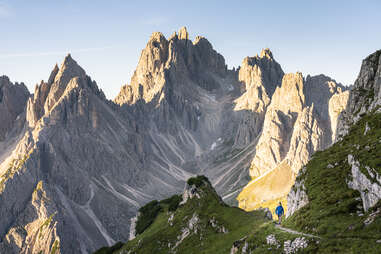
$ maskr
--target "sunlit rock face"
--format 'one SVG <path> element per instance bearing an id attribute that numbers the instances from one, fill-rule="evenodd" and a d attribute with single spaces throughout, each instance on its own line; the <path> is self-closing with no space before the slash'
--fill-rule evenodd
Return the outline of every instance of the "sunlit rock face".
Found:
<path id="1" fill-rule="evenodd" d="M 185 181 L 191 176 L 198 174 L 206 175 L 226 202 L 233 203 L 242 189 L 250 180 L 250 175 L 259 177 L 279 164 L 290 183 L 299 165 L 303 165 L 313 151 L 329 144 L 332 136 L 331 123 L 337 112 L 334 101 L 331 110 L 327 103 L 333 95 L 340 94 L 338 84 L 326 77 L 312 77 L 304 79 L 300 73 L 285 75 L 269 49 L 264 49 L 259 56 L 245 58 L 240 69 L 229 70 L 222 55 L 216 52 L 206 38 L 198 36 L 192 41 L 186 29 L 182 28 L 167 39 L 160 33 L 153 33 L 142 53 L 130 84 L 123 86 L 114 101 L 107 100 L 96 84 L 69 54 L 61 65 L 54 67 L 47 82 L 42 81 L 31 96 L 22 86 L 15 97 L 24 103 L 14 113 L 9 110 L 17 107 L 6 107 L 0 101 L 0 110 L 6 109 L 11 120 L 0 122 L 3 138 L 0 142 L 0 190 L 0 253 L 52 253 L 90 253 L 102 246 L 129 239 L 129 224 L 140 206 L 154 199 L 162 199 L 182 190 Z"/>
<path id="2" fill-rule="evenodd" d="M 263 128 L 256 146 L 256 152 L 250 168 L 250 174 L 253 179 L 238 197 L 240 207 L 249 210 L 256 208 L 263 204 L 272 204 L 274 200 L 281 200 L 286 201 L 286 196 L 294 182 L 295 177 L 302 166 L 306 164 L 314 152 L 325 148 L 331 144 L 334 138 L 338 116 L 345 106 L 348 93 L 342 85 L 323 75 L 303 77 L 301 73 L 283 75 L 282 84 L 275 90 L 265 114 Z M 280 183 L 284 188 L 273 188 L 277 183 L 278 179 L 273 177 L 275 171 L 285 176 L 286 182 Z"/>

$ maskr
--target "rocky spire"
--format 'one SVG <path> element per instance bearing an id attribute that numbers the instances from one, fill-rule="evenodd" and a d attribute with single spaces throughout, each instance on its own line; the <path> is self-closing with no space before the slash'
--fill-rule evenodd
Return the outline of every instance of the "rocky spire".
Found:
<path id="1" fill-rule="evenodd" d="M 40 85 L 37 85 L 35 89 L 34 98 L 32 98 L 28 101 L 27 112 L 27 120 L 30 127 L 33 127 L 38 120 L 45 114 L 50 111 L 53 107 L 59 100 L 64 93 L 70 83 L 71 80 L 75 79 L 78 85 L 86 85 L 90 87 L 93 91 L 102 95 L 100 96 L 104 97 L 103 93 L 96 86 L 95 82 L 91 82 L 91 79 L 87 76 L 85 72 L 71 56 L 69 53 L 65 58 L 59 69 L 56 64 L 52 71 L 49 78 L 48 83 L 42 81 Z M 72 84 L 71 88 L 76 86 Z"/>
<path id="2" fill-rule="evenodd" d="M 264 58 L 264 57 L 268 59 L 273 59 L 273 55 L 270 49 L 269 48 L 266 48 L 262 49 L 262 50 L 260 54 L 260 58 Z"/>
<path id="3" fill-rule="evenodd" d="M 174 85 L 175 88 L 181 91 L 180 84 L 193 83 L 192 85 L 198 85 L 208 90 L 217 89 L 216 82 L 212 82 L 213 77 L 209 77 L 209 73 L 213 73 L 219 76 L 224 76 L 227 71 L 224 58 L 214 50 L 209 41 L 203 37 L 198 36 L 194 43 L 189 43 L 189 34 L 185 27 L 182 27 L 177 34 L 175 32 L 168 41 L 161 32 L 156 32 L 152 34 L 146 46 L 142 51 L 138 65 L 131 79 L 130 88 L 123 87 L 114 101 L 118 104 L 133 104 L 141 98 L 146 102 L 150 102 L 157 97 L 163 98 L 162 92 L 165 84 L 170 85 Z M 202 72 L 208 73 L 205 75 L 201 75 Z M 142 94 L 139 89 L 142 85 Z"/>
<path id="4" fill-rule="evenodd" d="M 57 74 L 59 70 L 58 64 L 56 64 L 51 73 L 48 80 L 48 84 L 52 84 L 54 81 Z"/>
<path id="5" fill-rule="evenodd" d="M 281 83 L 284 73 L 280 65 L 272 58 L 272 54 L 269 48 L 261 51 L 261 56 L 247 57 L 244 59 L 240 68 L 238 77 L 240 81 L 244 83 L 246 91 L 243 96 L 236 100 L 236 110 L 247 109 L 260 113 L 263 112 L 268 105 L 275 90 Z"/>
<path id="6" fill-rule="evenodd" d="M 185 26 L 181 27 L 178 34 L 180 35 L 178 36 L 180 40 L 189 40 L 189 35 L 187 30 Z"/>

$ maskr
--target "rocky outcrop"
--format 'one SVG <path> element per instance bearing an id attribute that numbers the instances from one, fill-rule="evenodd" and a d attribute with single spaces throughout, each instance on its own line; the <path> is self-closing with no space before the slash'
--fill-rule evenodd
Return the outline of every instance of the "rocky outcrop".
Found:
<path id="1" fill-rule="evenodd" d="M 288 240 L 284 242 L 284 245 L 283 250 L 285 254 L 297 253 L 301 250 L 308 247 L 308 242 L 306 238 L 304 237 L 298 237 L 293 240 Z"/>
<path id="2" fill-rule="evenodd" d="M 241 249 L 241 253 L 247 253 L 248 244 L 246 240 L 247 238 L 247 236 L 246 236 L 234 242 L 232 247 L 230 251 L 230 254 L 238 254 L 240 247 Z"/>
<path id="3" fill-rule="evenodd" d="M 30 98 L 28 102 L 26 118 L 30 127 L 34 127 L 39 119 L 40 119 L 46 114 L 48 115 L 50 110 L 52 110 L 54 105 L 64 96 L 65 91 L 68 92 L 80 82 L 87 83 L 90 88 L 101 97 L 105 98 L 103 92 L 99 90 L 95 82 L 94 82 L 87 76 L 85 72 L 72 58 L 70 54 L 65 57 L 65 58 L 60 68 L 56 65 L 52 71 L 49 78 L 48 83 L 42 81 L 40 85 L 36 85 L 33 98 Z M 71 81 L 74 78 L 79 81 Z"/>
<path id="4" fill-rule="evenodd" d="M 381 104 L 381 50 L 379 50 L 364 59 L 358 76 L 353 87 L 350 92 L 346 109 L 342 114 L 340 114 L 339 120 L 337 125 L 336 140 L 339 140 L 348 133 L 350 127 L 360 119 L 362 115 L 378 108 Z"/>
<path id="5" fill-rule="evenodd" d="M 185 27 L 180 29 L 178 36 L 176 32 L 168 41 L 161 32 L 157 32 L 153 33 L 141 55 L 136 71 L 134 73 L 130 84 L 123 87 L 114 101 L 119 104 L 135 104 L 140 98 L 146 102 L 150 102 L 155 99 L 159 101 L 163 99 L 166 93 L 170 91 L 164 89 L 164 85 L 170 85 L 167 83 L 177 83 L 176 85 L 180 86 L 192 81 L 201 87 L 210 90 L 218 88 L 218 83 L 213 76 L 212 73 L 219 75 L 226 76 L 227 70 L 224 58 L 214 50 L 209 42 L 204 37 L 198 36 L 194 42 L 190 41 L 188 33 Z"/>
<path id="6" fill-rule="evenodd" d="M 336 120 L 346 101 L 346 88 L 330 78 L 323 75 L 313 76 L 308 76 L 304 79 L 301 73 L 284 75 L 280 86 L 276 88 L 264 115 L 264 123 L 255 150 L 255 155 L 250 168 L 250 175 L 253 179 L 238 196 L 240 208 L 248 209 L 261 206 L 259 202 L 264 202 L 268 205 L 273 201 L 283 199 L 286 194 L 280 188 L 272 187 L 271 198 L 263 188 L 256 188 L 257 185 L 263 184 L 264 179 L 271 179 L 271 175 L 275 172 L 286 172 L 289 167 L 293 173 L 288 182 L 282 182 L 283 186 L 292 186 L 296 176 L 301 168 L 307 163 L 314 152 L 328 147 L 332 142 L 332 138 L 336 125 Z M 268 186 L 274 186 L 274 182 L 268 182 Z"/>
<path id="7" fill-rule="evenodd" d="M 235 140 L 235 146 L 241 147 L 246 145 L 258 136 L 263 127 L 263 123 L 266 111 L 276 87 L 280 85 L 284 73 L 279 64 L 275 60 L 270 50 L 268 49 L 262 49 L 260 56 L 250 57 L 246 57 L 243 61 L 239 69 L 238 76 L 239 81 L 243 83 L 243 94 L 235 100 L 235 105 L 234 110 L 239 111 L 242 116 L 242 120 L 238 127 L 238 131 Z"/>
<path id="8" fill-rule="evenodd" d="M 328 111 L 332 128 L 332 142 L 340 141 L 348 132 L 351 126 L 357 122 L 365 113 L 379 110 L 380 101 L 381 71 L 381 51 L 377 51 L 363 60 L 362 66 L 358 77 L 353 87 L 348 91 L 340 90 L 329 99 L 329 106 Z M 348 187 L 359 191 L 362 202 L 362 206 L 365 212 L 367 211 L 381 199 L 381 180 L 376 170 L 365 165 L 361 166 L 359 161 L 355 159 L 352 154 L 348 154 L 347 161 L 351 168 L 351 177 L 347 181 Z M 288 196 L 288 206 L 287 217 L 292 215 L 296 211 L 308 203 L 308 198 L 304 184 L 304 177 L 299 177 L 295 183 Z M 370 130 L 368 123 L 366 123 L 363 135 L 367 135 Z M 337 165 L 328 164 L 327 168 L 332 169 Z M 339 116 L 336 122 L 334 120 L 337 115 Z M 353 145 L 359 149 L 359 145 Z"/>
<path id="9" fill-rule="evenodd" d="M 331 124 L 332 136 L 332 141 L 333 143 L 336 139 L 336 133 L 340 114 L 345 110 L 349 96 L 350 91 L 346 89 L 346 91 L 336 94 L 333 95 L 329 101 L 329 115 Z"/>
<path id="10" fill-rule="evenodd" d="M 9 230 L 5 237 L 5 241 L 0 244 L 0 249 L 1 253 L 60 253 L 60 238 L 57 233 L 57 223 L 56 218 L 57 208 L 55 203 L 51 199 L 51 191 L 45 188 L 43 182 L 39 182 L 33 192 L 31 200 L 28 203 L 25 209 L 17 219 L 13 226 Z"/>
<path id="11" fill-rule="evenodd" d="M 196 186 L 195 185 L 191 185 L 187 184 L 186 185 L 183 192 L 182 199 L 181 203 L 179 204 L 185 204 L 189 199 L 196 198 L 200 199 L 201 197 L 199 192 L 198 191 Z"/>
<path id="12" fill-rule="evenodd" d="M 245 89 L 243 95 L 238 98 L 235 102 L 236 102 L 235 110 L 248 110 L 260 113 L 264 112 L 269 104 L 272 96 L 275 91 L 276 87 L 280 86 L 284 74 L 279 64 L 275 61 L 271 52 L 269 49 L 262 49 L 260 56 L 250 57 L 245 57 L 239 70 L 238 80 L 245 84 Z"/>
<path id="13" fill-rule="evenodd" d="M 381 178 L 375 170 L 365 166 L 367 172 L 371 179 L 361 172 L 360 167 L 360 163 L 355 159 L 353 155 L 349 154 L 348 157 L 348 163 L 351 167 L 352 179 L 347 182 L 348 186 L 352 189 L 358 190 L 360 192 L 360 196 L 362 201 L 364 211 L 366 212 L 372 207 L 377 204 L 377 203 L 381 198 Z"/>
<path id="14" fill-rule="evenodd" d="M 29 96 L 29 93 L 26 87 L 23 83 L 18 83 L 12 84 L 7 76 L 0 76 L 0 132 L 0 142 L 5 140 L 12 130 L 14 133 L 16 128 L 18 130 L 23 123 L 17 123 L 18 118 L 19 116 L 20 121 L 22 117 L 20 116 L 25 110 L 26 103 Z"/>
<path id="15" fill-rule="evenodd" d="M 309 201 L 308 198 L 305 187 L 303 178 L 297 178 L 287 197 L 287 205 L 286 218 L 292 215 L 298 210 L 308 204 Z M 297 176 L 300 176 L 305 173 L 306 168 L 304 167 L 303 169 L 299 171 L 299 175 Z"/>
<path id="16" fill-rule="evenodd" d="M 290 145 L 290 141 L 293 127 L 297 117 L 296 113 L 301 111 L 303 107 L 305 98 L 302 93 L 303 89 L 303 76 L 298 72 L 297 74 L 286 74 L 283 78 L 281 87 L 277 88 L 274 94 L 270 105 L 267 110 L 263 126 L 263 130 L 261 134 L 260 138 L 256 147 L 256 153 L 250 169 L 250 174 L 253 179 L 257 177 L 272 169 L 285 158 Z"/>
<path id="17" fill-rule="evenodd" d="M 177 236 L 177 241 L 174 245 L 172 249 L 176 249 L 184 240 L 185 239 L 193 234 L 197 234 L 199 229 L 199 225 L 200 219 L 196 213 L 193 213 L 191 220 L 190 218 L 186 226 L 187 227 L 182 228 L 181 230 L 181 234 Z"/>
<path id="18" fill-rule="evenodd" d="M 256 149 L 257 151 L 252 164 L 250 175 L 255 178 L 276 167 L 281 161 L 286 160 L 289 164 L 295 173 L 307 162 L 314 151 L 325 148 L 332 143 L 332 134 L 336 119 L 334 113 L 330 114 L 329 112 L 340 112 L 345 102 L 345 96 L 342 95 L 345 88 L 331 79 L 323 75 L 313 77 L 309 76 L 304 80 L 301 73 L 295 74 L 286 74 L 283 79 L 282 84 L 275 92 L 272 98 L 265 117 L 263 130 Z M 337 104 L 333 96 L 340 97 Z"/>
<path id="19" fill-rule="evenodd" d="M 317 85 L 312 82 L 313 78 L 308 78 L 305 82 L 301 73 L 295 74 L 286 74 L 283 79 L 282 84 L 275 92 L 272 99 L 265 116 L 264 125 L 256 150 L 257 151 L 252 163 L 250 174 L 253 178 L 258 177 L 275 168 L 278 164 L 284 160 L 289 164 L 295 173 L 307 162 L 311 154 L 315 151 L 323 148 L 329 144 L 330 136 L 330 127 L 324 124 L 324 119 L 321 115 L 328 118 L 328 104 L 329 96 L 324 97 L 325 102 L 313 95 L 318 86 L 324 91 L 323 87 L 324 83 Z M 313 103 L 316 101 L 321 102 L 321 104 Z M 326 137 L 328 132 L 329 138 Z"/>

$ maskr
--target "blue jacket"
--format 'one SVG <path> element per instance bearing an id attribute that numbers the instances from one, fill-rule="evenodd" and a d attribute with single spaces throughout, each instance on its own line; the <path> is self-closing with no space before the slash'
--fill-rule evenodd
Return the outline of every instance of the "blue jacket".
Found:
<path id="1" fill-rule="evenodd" d="M 275 212 L 279 217 L 279 215 L 283 215 L 284 214 L 284 210 L 282 206 L 280 205 L 277 207 L 276 208 Z"/>

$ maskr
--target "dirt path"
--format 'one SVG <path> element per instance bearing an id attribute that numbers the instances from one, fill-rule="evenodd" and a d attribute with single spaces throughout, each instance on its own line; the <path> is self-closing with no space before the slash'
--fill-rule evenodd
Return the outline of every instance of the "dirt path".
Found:
<path id="1" fill-rule="evenodd" d="M 287 228 L 285 228 L 280 225 L 276 224 L 275 227 L 285 232 L 287 232 L 293 234 L 303 235 L 304 236 L 313 238 L 317 238 L 321 239 L 321 237 L 313 235 L 300 232 Z"/>

